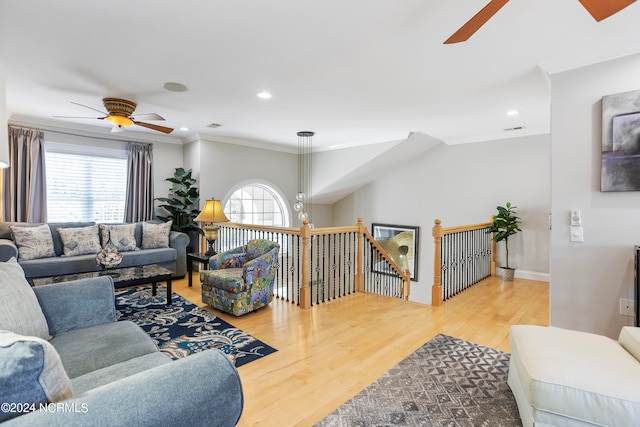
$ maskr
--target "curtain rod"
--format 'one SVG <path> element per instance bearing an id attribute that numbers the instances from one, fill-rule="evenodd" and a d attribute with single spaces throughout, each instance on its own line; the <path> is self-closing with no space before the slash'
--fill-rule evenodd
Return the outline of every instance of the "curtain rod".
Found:
<path id="1" fill-rule="evenodd" d="M 54 133 L 80 137 L 84 138 L 101 140 L 121 142 L 130 143 L 137 143 L 141 144 L 154 145 L 150 142 L 143 142 L 132 140 L 127 140 L 116 138 L 110 138 L 98 136 L 89 136 L 70 132 L 39 128 L 33 128 L 25 126 L 18 126 L 10 124 L 8 125 L 14 128 L 19 128 L 36 130 L 46 132 L 50 132 Z"/>

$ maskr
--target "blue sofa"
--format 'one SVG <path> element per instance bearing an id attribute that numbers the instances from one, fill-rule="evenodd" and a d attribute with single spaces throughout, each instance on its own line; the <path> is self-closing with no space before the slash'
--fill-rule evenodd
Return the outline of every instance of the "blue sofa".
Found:
<path id="1" fill-rule="evenodd" d="M 18 264 L 13 260 L 0 264 L 0 282 L 9 280 L 13 284 L 3 289 L 6 298 L 0 299 L 0 402 L 14 404 L 14 406 L 1 406 L 0 417 L 3 426 L 156 426 L 201 425 L 234 426 L 241 416 L 243 405 L 242 387 L 238 373 L 232 362 L 219 350 L 208 350 L 174 361 L 162 352 L 140 327 L 130 321 L 115 321 L 114 287 L 111 278 L 107 276 L 31 288 L 23 277 L 16 281 L 11 276 Z M 24 408 L 25 403 L 34 403 L 36 411 L 19 414 L 14 411 Z M 14 318 L 10 317 L 8 304 L 14 304 Z M 38 325 L 38 318 L 43 315 L 46 323 Z M 56 362 L 64 368 L 56 370 Z M 32 308 L 26 307 L 31 299 Z"/>
<path id="2" fill-rule="evenodd" d="M 95 222 L 68 222 L 48 223 L 53 241 L 55 256 L 24 260 L 19 258 L 17 245 L 13 238 L 10 226 L 31 226 L 36 224 L 13 222 L 0 222 L 0 261 L 6 261 L 13 257 L 17 258 L 28 279 L 61 275 L 99 271 L 100 267 L 96 264 L 96 254 L 69 256 L 63 256 L 63 244 L 58 229 L 94 226 Z M 127 267 L 157 264 L 174 271 L 173 278 L 181 278 L 185 276 L 187 270 L 186 257 L 186 249 L 189 244 L 189 238 L 187 234 L 175 231 L 171 231 L 169 235 L 169 248 L 142 249 L 131 251 L 122 252 L 123 260 L 118 267 Z M 136 244 L 138 248 L 142 248 L 142 222 L 137 222 L 135 233 Z"/>

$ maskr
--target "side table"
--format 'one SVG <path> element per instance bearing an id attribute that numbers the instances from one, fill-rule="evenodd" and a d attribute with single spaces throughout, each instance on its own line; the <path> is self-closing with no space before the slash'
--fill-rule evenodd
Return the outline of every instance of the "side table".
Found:
<path id="1" fill-rule="evenodd" d="M 197 252 L 199 253 L 187 253 L 187 260 L 188 282 L 188 286 L 190 287 L 192 286 L 192 282 L 193 262 L 198 262 L 202 264 L 208 270 L 209 260 L 210 256 L 207 256 L 203 253 Z"/>

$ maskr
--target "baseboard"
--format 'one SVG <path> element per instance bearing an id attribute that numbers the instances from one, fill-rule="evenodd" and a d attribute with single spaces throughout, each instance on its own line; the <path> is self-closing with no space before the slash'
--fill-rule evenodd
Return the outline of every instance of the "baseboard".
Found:
<path id="1" fill-rule="evenodd" d="M 515 277 L 517 278 L 536 281 L 549 282 L 549 274 L 547 273 L 536 272 L 524 270 L 517 269 L 515 272 Z"/>

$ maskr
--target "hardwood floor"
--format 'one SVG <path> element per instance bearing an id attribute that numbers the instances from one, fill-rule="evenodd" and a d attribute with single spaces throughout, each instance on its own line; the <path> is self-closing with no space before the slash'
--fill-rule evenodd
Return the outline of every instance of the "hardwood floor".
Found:
<path id="1" fill-rule="evenodd" d="M 549 314 L 548 283 L 517 279 L 513 282 L 503 282 L 495 276 L 476 285 L 438 307 L 364 293 L 360 293 L 302 310 L 290 303 L 275 300 L 267 307 L 241 317 L 235 317 L 207 307 L 211 312 L 277 349 L 275 353 L 239 368 L 245 399 L 244 412 L 238 426 L 309 426 L 320 420 L 437 334 L 441 333 L 509 352 L 509 326 L 515 324 L 548 325 Z M 174 291 L 202 307 L 199 282 L 196 274 L 193 288 L 188 288 L 186 279 L 174 282 Z"/>

